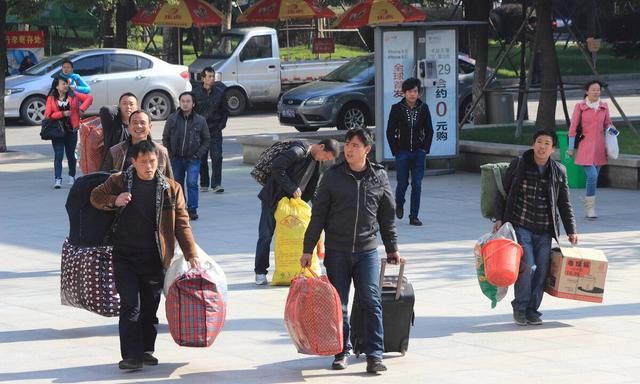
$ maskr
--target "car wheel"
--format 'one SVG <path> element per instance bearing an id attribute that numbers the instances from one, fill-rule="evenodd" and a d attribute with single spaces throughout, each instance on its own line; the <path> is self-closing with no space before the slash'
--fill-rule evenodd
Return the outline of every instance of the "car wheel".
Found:
<path id="1" fill-rule="evenodd" d="M 236 88 L 233 88 L 226 91 L 224 97 L 224 101 L 231 116 L 235 116 L 240 115 L 245 111 L 247 103 L 246 97 L 242 91 Z"/>
<path id="2" fill-rule="evenodd" d="M 142 104 L 142 108 L 149 114 L 152 120 L 166 120 L 166 119 L 172 111 L 172 102 L 170 97 L 166 93 L 159 91 L 155 91 L 148 94 L 144 99 Z"/>
<path id="3" fill-rule="evenodd" d="M 24 101 L 20 109 L 20 116 L 23 121 L 27 124 L 32 125 L 40 125 L 44 117 L 45 113 L 46 99 L 41 96 L 31 96 Z"/>
<path id="4" fill-rule="evenodd" d="M 367 113 L 365 108 L 362 104 L 356 103 L 351 103 L 343 107 L 338 116 L 337 122 L 337 126 L 338 130 L 347 130 L 355 128 L 365 128 L 367 125 Z"/>
<path id="5" fill-rule="evenodd" d="M 472 97 L 471 95 L 465 98 L 460 106 L 458 119 L 460 123 L 464 117 L 471 108 L 472 106 Z M 473 123 L 473 113 L 471 113 L 465 122 L 465 124 L 472 123 Z"/>
<path id="6" fill-rule="evenodd" d="M 319 127 L 300 126 L 295 126 L 295 129 L 299 131 L 300 132 L 314 132 L 319 130 Z"/>

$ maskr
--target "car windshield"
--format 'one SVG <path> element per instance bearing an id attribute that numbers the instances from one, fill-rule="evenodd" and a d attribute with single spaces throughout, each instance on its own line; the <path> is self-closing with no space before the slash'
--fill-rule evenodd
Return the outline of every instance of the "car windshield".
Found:
<path id="1" fill-rule="evenodd" d="M 23 72 L 22 75 L 33 76 L 40 76 L 45 74 L 56 68 L 61 66 L 63 60 L 68 59 L 72 60 L 76 58 L 76 55 L 60 55 L 56 56 L 53 56 L 43 60 L 39 63 Z"/>
<path id="2" fill-rule="evenodd" d="M 373 61 L 373 56 L 367 56 L 358 58 L 339 67 L 325 76 L 322 80 L 323 81 L 347 82 L 356 83 L 367 82 L 372 78 L 375 72 Z"/>
<path id="3" fill-rule="evenodd" d="M 231 56 L 239 44 L 242 40 L 244 36 L 237 34 L 226 34 L 215 39 L 213 38 L 205 38 L 205 47 L 203 52 L 201 56 L 204 57 L 223 58 L 227 58 Z"/>

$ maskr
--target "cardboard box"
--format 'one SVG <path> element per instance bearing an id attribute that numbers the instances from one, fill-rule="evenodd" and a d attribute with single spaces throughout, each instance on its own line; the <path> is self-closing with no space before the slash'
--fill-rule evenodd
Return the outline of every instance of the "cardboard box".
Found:
<path id="1" fill-rule="evenodd" d="M 545 291 L 555 297 L 584 301 L 595 302 L 599 303 L 603 301 L 604 288 L 608 264 L 608 260 L 603 252 L 595 249 L 579 248 L 554 248 L 552 251 L 549 272 L 546 281 L 546 286 Z"/>

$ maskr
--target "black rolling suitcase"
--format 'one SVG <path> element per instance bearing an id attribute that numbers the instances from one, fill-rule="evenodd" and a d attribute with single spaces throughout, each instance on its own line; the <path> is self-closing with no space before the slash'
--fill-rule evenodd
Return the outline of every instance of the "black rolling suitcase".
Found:
<path id="1" fill-rule="evenodd" d="M 385 276 L 386 259 L 382 259 L 380 277 L 380 283 L 382 295 L 384 339 L 384 352 L 399 352 L 404 355 L 408 348 L 410 329 L 414 322 L 415 317 L 414 312 L 415 297 L 413 288 L 404 275 L 404 263 L 400 265 L 398 276 Z M 366 336 L 364 331 L 365 327 L 364 317 L 358 303 L 358 298 L 354 297 L 350 320 L 350 339 L 353 347 L 353 351 L 358 357 L 363 351 L 364 341 Z"/>

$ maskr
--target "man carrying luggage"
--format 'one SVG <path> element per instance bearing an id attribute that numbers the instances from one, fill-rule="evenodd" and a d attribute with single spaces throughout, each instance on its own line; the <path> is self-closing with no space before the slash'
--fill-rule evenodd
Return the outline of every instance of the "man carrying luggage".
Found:
<path id="1" fill-rule="evenodd" d="M 273 160 L 271 166 L 271 175 L 258 195 L 261 202 L 261 212 L 255 258 L 255 284 L 265 286 L 268 282 L 266 274 L 269 266 L 270 247 L 276 224 L 274 214 L 277 204 L 282 197 L 299 198 L 308 202 L 313 196 L 320 175 L 319 162 L 333 160 L 339 155 L 339 143 L 333 139 L 325 139 L 316 144 L 307 145 L 301 142 L 295 142 L 286 150 L 277 155 Z"/>
<path id="2" fill-rule="evenodd" d="M 341 370 L 346 368 L 349 351 L 349 322 L 347 313 L 350 284 L 353 280 L 368 332 L 363 350 L 367 356 L 367 373 L 378 373 L 388 369 L 382 362 L 384 332 L 379 282 L 380 262 L 377 252 L 376 236 L 379 230 L 386 250 L 388 262 L 394 264 L 402 261 L 397 248 L 397 235 L 395 225 L 395 203 L 384 167 L 366 160 L 373 144 L 372 137 L 366 129 L 357 128 L 347 131 L 345 138 L 345 162 L 340 162 L 326 171 L 314 197 L 311 220 L 305 234 L 303 253 L 301 260 L 302 267 L 310 267 L 313 250 L 323 230 L 325 231 L 325 265 L 328 277 L 340 296 L 343 314 L 344 340 L 343 352 L 335 356 L 331 369 Z"/>
<path id="3" fill-rule="evenodd" d="M 107 181 L 94 189 L 91 194 L 91 204 L 98 209 L 109 211 L 120 210 L 119 219 L 114 235 L 113 257 L 116 288 L 120 296 L 119 336 L 122 359 L 119 363 L 119 369 L 134 370 L 140 369 L 145 365 L 158 365 L 158 360 L 154 355 L 158 319 L 156 315 L 163 286 L 164 271 L 169 265 L 173 256 L 176 238 L 184 254 L 185 258 L 194 269 L 198 266 L 196 248 L 185 206 L 184 196 L 179 183 L 165 177 L 157 168 L 158 164 L 157 147 L 150 141 L 144 140 L 132 146 L 133 168 L 111 175 Z"/>
<path id="4" fill-rule="evenodd" d="M 495 208 L 497 221 L 494 226 L 494 232 L 505 222 L 510 222 L 514 227 L 518 242 L 522 247 L 524 252 L 520 263 L 519 274 L 514 287 L 515 298 L 512 302 L 514 322 L 518 325 L 542 325 L 541 314 L 538 310 L 544 293 L 545 280 L 549 266 L 552 237 L 558 241 L 559 234 L 558 211 L 570 243 L 576 245 L 578 240 L 574 213 L 569 198 L 566 169 L 562 164 L 550 158 L 557 144 L 557 137 L 554 131 L 540 128 L 533 136 L 533 148 L 525 151 L 521 157 L 511 162 L 503 179 L 504 189 L 507 193 L 506 199 L 500 194 L 496 194 Z"/>

